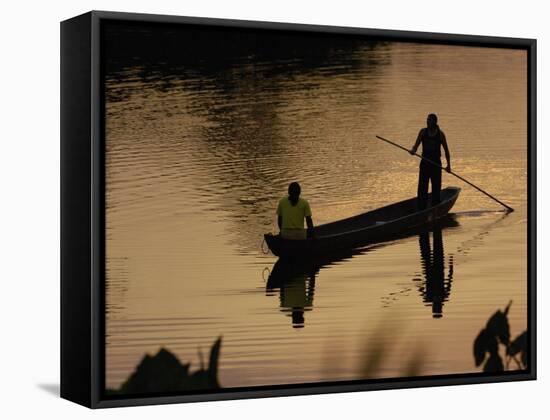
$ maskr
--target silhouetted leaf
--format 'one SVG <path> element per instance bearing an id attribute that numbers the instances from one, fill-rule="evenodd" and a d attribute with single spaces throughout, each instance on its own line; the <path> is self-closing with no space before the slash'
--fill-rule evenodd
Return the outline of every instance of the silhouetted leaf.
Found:
<path id="1" fill-rule="evenodd" d="M 497 355 L 499 354 L 499 348 L 498 341 L 496 337 L 491 335 L 488 340 L 488 352 L 490 356 Z"/>
<path id="2" fill-rule="evenodd" d="M 502 361 L 501 357 L 497 354 L 492 354 L 489 358 L 484 366 L 483 371 L 486 372 L 500 372 L 504 370 L 503 362 Z"/>
<path id="3" fill-rule="evenodd" d="M 485 359 L 487 353 L 494 354 L 498 354 L 498 343 L 495 337 L 490 334 L 486 329 L 482 329 L 474 342 L 474 347 L 473 349 L 475 362 L 476 366 L 480 366 Z"/>
<path id="4" fill-rule="evenodd" d="M 495 314 L 493 314 L 487 323 L 486 329 L 490 335 L 494 337 L 498 337 L 503 344 L 508 345 L 510 337 L 509 329 L 509 325 L 507 316 L 502 311 L 498 310 Z"/>
<path id="5" fill-rule="evenodd" d="M 528 356 L 527 351 L 522 351 L 521 356 L 521 360 L 524 368 L 527 368 L 528 364 L 527 359 Z"/>
<path id="6" fill-rule="evenodd" d="M 480 366 L 486 358 L 486 353 L 489 353 L 489 357 L 486 361 L 483 367 L 483 372 L 499 372 L 504 370 L 504 364 L 499 352 L 499 342 L 505 345 L 506 349 L 506 369 L 509 369 L 510 358 L 512 358 L 519 369 L 527 367 L 527 330 L 510 342 L 510 327 L 508 319 L 508 314 L 512 304 L 511 299 L 503 311 L 498 310 L 488 319 L 485 329 L 481 330 L 474 342 L 474 357 L 476 366 Z"/>
<path id="7" fill-rule="evenodd" d="M 219 359 L 222 337 L 219 337 L 214 344 L 211 349 L 208 370 L 210 377 L 210 381 L 213 383 L 218 384 L 217 376 Z"/>
<path id="8" fill-rule="evenodd" d="M 512 303 L 512 300 L 510 300 L 509 304 L 507 306 L 504 311 L 504 315 L 507 316 Z"/>
<path id="9" fill-rule="evenodd" d="M 131 393 L 164 392 L 178 390 L 180 382 L 189 378 L 189 364 L 181 364 L 177 357 L 172 353 L 164 348 L 161 348 L 156 355 L 152 356 L 146 354 L 134 371 L 119 389 L 120 393 L 133 394 Z"/>
<path id="10" fill-rule="evenodd" d="M 152 356 L 146 354 L 134 371 L 118 390 L 108 390 L 112 393 L 121 394 L 134 394 L 156 392 L 171 392 L 178 391 L 214 389 L 220 388 L 217 378 L 218 361 L 219 357 L 221 342 L 221 336 L 214 344 L 211 348 L 209 366 L 207 370 L 202 367 L 193 373 L 189 371 L 190 363 L 182 364 L 175 354 L 164 348 L 161 348 L 156 355 Z"/>
<path id="11" fill-rule="evenodd" d="M 507 349 L 507 354 L 511 356 L 516 356 L 520 352 L 522 366 L 526 368 L 527 366 L 527 331 L 525 331 L 517 337 L 510 345 Z"/>
<path id="12" fill-rule="evenodd" d="M 511 356 L 514 356 L 520 352 L 526 352 L 527 346 L 527 331 L 525 331 L 517 337 L 516 338 L 510 345 L 507 350 L 507 354 Z"/>
<path id="13" fill-rule="evenodd" d="M 484 361 L 487 348 L 487 333 L 485 329 L 482 329 L 474 341 L 473 351 L 475 362 L 476 367 L 480 365 Z"/>

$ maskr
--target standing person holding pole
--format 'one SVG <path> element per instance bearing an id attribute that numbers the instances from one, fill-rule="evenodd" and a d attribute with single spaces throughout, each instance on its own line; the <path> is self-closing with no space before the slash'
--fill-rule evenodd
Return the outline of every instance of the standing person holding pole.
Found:
<path id="1" fill-rule="evenodd" d="M 476 189 L 501 205 L 506 208 L 507 212 L 513 212 L 514 209 L 479 187 L 456 173 L 451 171 L 449 160 L 450 158 L 450 153 L 447 156 L 447 167 L 445 168 L 447 172 Z M 376 138 L 410 153 L 422 159 L 422 161 L 426 161 L 431 164 L 439 167 L 439 169 L 443 169 L 440 164 L 433 161 L 429 161 L 426 157 L 416 154 L 416 149 L 408 149 L 402 146 L 401 145 L 383 137 L 377 135 Z M 446 151 L 448 154 L 448 147 Z M 446 139 L 445 142 L 446 145 Z"/>
<path id="2" fill-rule="evenodd" d="M 416 141 L 409 153 L 415 155 L 418 148 L 422 143 L 422 159 L 420 163 L 419 174 L 417 197 L 418 201 L 418 209 L 423 210 L 427 207 L 428 201 L 428 190 L 429 184 L 431 181 L 432 200 L 431 205 L 434 206 L 440 202 L 441 180 L 442 176 L 441 165 L 441 146 L 443 146 L 447 163 L 445 170 L 451 173 L 450 154 L 445 135 L 438 125 L 436 114 L 429 114 L 427 118 L 427 127 L 420 130 Z"/>

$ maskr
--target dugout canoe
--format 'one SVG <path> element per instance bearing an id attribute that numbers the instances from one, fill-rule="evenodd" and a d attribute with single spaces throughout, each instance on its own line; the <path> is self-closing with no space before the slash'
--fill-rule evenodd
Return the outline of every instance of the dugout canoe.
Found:
<path id="1" fill-rule="evenodd" d="M 305 240 L 290 240 L 281 238 L 280 235 L 265 234 L 264 238 L 271 252 L 278 257 L 305 258 L 316 257 L 346 250 L 358 248 L 374 243 L 390 240 L 418 227 L 435 221 L 447 215 L 455 203 L 461 190 L 457 187 L 447 187 L 441 191 L 441 203 L 418 212 L 416 197 L 402 201 L 345 219 L 317 226 L 314 228 L 315 238 L 309 238 Z"/>

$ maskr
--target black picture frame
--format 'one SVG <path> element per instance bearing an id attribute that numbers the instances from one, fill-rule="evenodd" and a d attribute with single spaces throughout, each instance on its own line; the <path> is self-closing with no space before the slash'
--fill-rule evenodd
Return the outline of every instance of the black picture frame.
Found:
<path id="1" fill-rule="evenodd" d="M 536 40 L 511 38 L 355 28 L 156 15 L 93 11 L 61 22 L 61 342 L 61 397 L 91 408 L 97 408 L 296 395 L 499 382 L 529 380 L 536 380 Z M 104 382 L 105 354 L 105 222 L 105 199 L 104 120 L 105 100 L 103 92 L 102 25 L 108 21 L 115 21 L 167 25 L 201 25 L 207 27 L 217 27 L 296 32 L 310 32 L 356 36 L 383 40 L 455 45 L 523 49 L 527 51 L 528 79 L 528 244 L 528 302 L 529 366 L 526 371 L 485 374 L 442 375 L 416 378 L 404 378 L 338 382 L 301 385 L 284 385 L 226 389 L 213 392 L 196 392 L 183 395 L 179 394 L 116 397 L 105 395 Z"/>

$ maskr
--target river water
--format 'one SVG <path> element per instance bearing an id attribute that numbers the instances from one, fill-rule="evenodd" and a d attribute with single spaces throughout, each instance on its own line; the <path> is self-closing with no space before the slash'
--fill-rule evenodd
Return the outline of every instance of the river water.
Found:
<path id="1" fill-rule="evenodd" d="M 512 338 L 527 329 L 527 60 L 526 51 L 407 43 L 356 43 L 348 48 L 344 43 L 312 57 L 298 48 L 286 53 L 229 52 L 212 64 L 207 58 L 168 63 L 140 57 L 116 61 L 115 52 L 106 75 L 106 387 L 116 388 L 130 375 L 145 353 L 154 354 L 163 346 L 196 369 L 217 337 L 223 336 L 218 377 L 222 387 L 232 387 L 477 372 L 472 352 L 473 341 L 490 316 L 513 300 L 509 315 Z M 276 231 L 275 208 L 291 180 L 302 184 L 302 196 L 310 202 L 315 224 L 333 221 L 415 196 L 419 160 L 374 138 L 379 134 L 410 148 L 430 111 L 437 113 L 451 151 L 453 170 L 517 210 L 506 216 L 499 205 L 447 173 L 443 175 L 443 186 L 460 186 L 462 191 L 446 227 L 380 245 L 308 273 L 285 273 L 273 255 L 262 253 L 262 234 Z"/>

